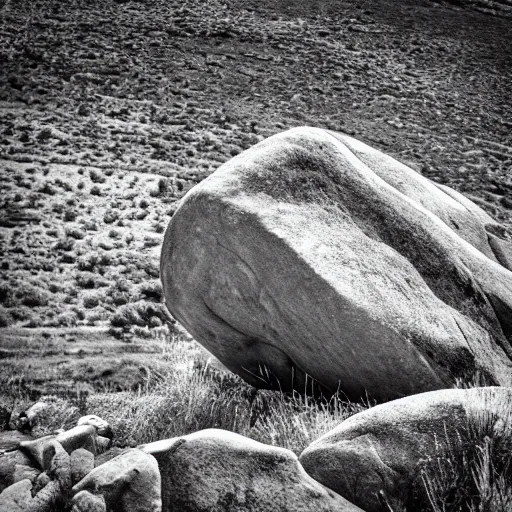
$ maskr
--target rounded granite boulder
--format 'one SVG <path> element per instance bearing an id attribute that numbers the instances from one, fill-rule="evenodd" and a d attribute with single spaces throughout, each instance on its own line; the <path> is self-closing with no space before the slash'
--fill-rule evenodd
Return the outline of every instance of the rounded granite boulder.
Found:
<path id="1" fill-rule="evenodd" d="M 507 447 L 512 447 L 512 388 L 495 387 L 440 390 L 411 396 L 379 405 L 354 415 L 307 447 L 300 456 L 300 461 L 305 469 L 313 478 L 346 498 L 368 512 L 386 512 L 403 509 L 402 505 L 408 500 L 412 489 L 422 489 L 422 475 L 436 474 L 437 479 L 450 472 L 441 470 L 444 463 L 448 464 L 455 475 L 461 475 L 464 469 L 460 464 L 467 464 L 471 455 L 485 438 L 493 439 L 496 444 L 504 440 Z M 411 487 L 419 483 L 419 487 Z"/>
<path id="2" fill-rule="evenodd" d="M 490 385 L 512 385 L 512 234 L 459 192 L 436 184 L 387 155 L 345 135 L 317 128 L 298 128 L 270 137 L 232 159 L 187 193 L 168 225 L 161 253 L 161 275 L 167 307 L 189 332 L 227 367 L 255 386 L 302 390 L 312 378 L 326 394 L 340 390 L 351 399 L 369 396 L 383 401 L 450 386 L 457 380 L 481 374 Z"/>

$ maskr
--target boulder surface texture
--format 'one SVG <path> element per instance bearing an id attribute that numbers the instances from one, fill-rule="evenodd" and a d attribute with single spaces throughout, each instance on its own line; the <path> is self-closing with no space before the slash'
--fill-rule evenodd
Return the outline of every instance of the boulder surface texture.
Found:
<path id="1" fill-rule="evenodd" d="M 434 183 L 394 159 L 350 137 L 322 129 L 296 128 L 265 140 L 229 161 L 187 194 L 168 225 L 161 253 L 161 274 L 167 307 L 192 335 L 230 369 L 255 386 L 303 390 L 310 377 L 328 392 L 342 391 L 352 400 L 368 395 L 382 401 L 446 387 L 458 379 L 481 373 L 488 384 L 507 385 L 512 383 L 512 234 L 464 196 L 449 188 Z"/>
<path id="2" fill-rule="evenodd" d="M 313 478 L 346 498 L 368 512 L 389 512 L 391 504 L 391 510 L 402 510 L 400 504 L 406 501 L 410 486 L 418 476 L 422 465 L 438 461 L 444 461 L 449 457 L 453 464 L 465 463 L 465 459 L 460 459 L 455 455 L 465 450 L 475 450 L 475 444 L 487 435 L 496 440 L 501 436 L 512 436 L 512 388 L 488 387 L 483 388 L 440 390 L 408 397 L 386 403 L 354 415 L 314 442 L 301 454 L 300 460 L 304 468 Z"/>
<path id="3" fill-rule="evenodd" d="M 92 470 L 72 488 L 72 492 L 74 496 L 73 505 L 80 510 L 91 501 L 91 506 L 100 507 L 103 499 L 108 510 L 114 510 L 118 512 L 161 512 L 161 480 L 157 462 L 152 456 L 137 449 L 129 449 L 116 457 Z M 92 502 L 88 494 L 80 494 L 84 490 L 90 494 L 102 496 L 101 501 Z"/>
<path id="4" fill-rule="evenodd" d="M 192 512 L 362 512 L 359 508 L 350 503 L 346 499 L 327 489 L 307 475 L 293 452 L 285 449 L 263 444 L 234 433 L 218 429 L 208 429 L 185 436 L 156 442 L 139 447 L 157 459 L 162 477 L 162 492 L 163 512 L 177 511 Z"/>

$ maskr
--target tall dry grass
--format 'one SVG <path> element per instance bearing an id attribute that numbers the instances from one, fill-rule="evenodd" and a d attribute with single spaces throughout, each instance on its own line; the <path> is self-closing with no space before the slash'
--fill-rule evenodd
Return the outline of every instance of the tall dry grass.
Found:
<path id="1" fill-rule="evenodd" d="M 257 390 L 235 375 L 217 368 L 204 358 L 191 359 L 189 349 L 178 337 L 167 346 L 164 356 L 172 362 L 170 371 L 160 375 L 152 375 L 150 380 L 157 384 L 134 393 L 92 395 L 88 400 L 88 412 L 97 414 L 110 421 L 116 432 L 117 442 L 121 445 L 134 445 L 182 435 L 206 428 L 220 428 L 235 432 L 264 443 L 288 448 L 298 454 L 314 440 L 334 427 L 349 416 L 361 410 L 365 406 L 352 404 L 335 396 L 329 400 L 314 399 L 298 393 L 288 395 L 280 392 Z"/>

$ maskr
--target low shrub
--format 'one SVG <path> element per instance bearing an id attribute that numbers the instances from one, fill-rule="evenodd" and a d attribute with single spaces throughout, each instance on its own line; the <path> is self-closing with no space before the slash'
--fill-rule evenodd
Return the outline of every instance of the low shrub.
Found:
<path id="1" fill-rule="evenodd" d="M 163 291 L 161 281 L 156 279 L 154 279 L 142 283 L 138 285 L 137 290 L 141 297 L 157 302 L 161 302 L 163 298 Z"/>
<path id="2" fill-rule="evenodd" d="M 91 169 L 89 173 L 90 178 L 93 183 L 105 183 L 106 179 L 104 175 L 100 172 L 94 169 Z"/>
<path id="3" fill-rule="evenodd" d="M 83 306 L 88 309 L 92 309 L 99 305 L 100 301 L 100 297 L 98 295 L 94 294 L 88 294 L 83 296 L 82 303 L 83 301 Z"/>
<path id="4" fill-rule="evenodd" d="M 9 312 L 5 307 L 0 306 L 0 327 L 7 327 L 12 324 L 13 319 L 12 318 Z"/>
<path id="5" fill-rule="evenodd" d="M 77 266 L 80 271 L 87 271 L 91 272 L 94 271 L 103 274 L 104 272 L 104 267 L 109 266 L 112 262 L 112 258 L 109 254 L 105 253 L 90 253 L 80 257 L 77 262 Z"/>
<path id="6" fill-rule="evenodd" d="M 25 306 L 32 307 L 36 307 L 47 306 L 50 300 L 51 296 L 49 293 L 42 289 L 35 286 L 29 285 L 25 285 L 18 288 L 15 293 L 16 297 L 21 304 Z"/>
<path id="7" fill-rule="evenodd" d="M 139 302 L 127 304 L 119 308 L 111 317 L 110 322 L 113 327 L 117 327 L 128 328 L 132 326 L 148 327 L 152 325 L 152 320 L 154 317 L 159 318 L 161 322 L 165 322 L 169 321 L 169 316 L 163 305 L 152 302 L 140 301 Z"/>
<path id="8" fill-rule="evenodd" d="M 100 196 L 102 195 L 102 191 L 98 185 L 93 185 L 90 190 L 90 194 L 96 196 Z"/>
<path id="9" fill-rule="evenodd" d="M 80 288 L 87 289 L 99 288 L 108 286 L 109 283 L 103 277 L 92 272 L 86 271 L 80 271 L 75 274 L 75 279 L 77 284 Z"/>

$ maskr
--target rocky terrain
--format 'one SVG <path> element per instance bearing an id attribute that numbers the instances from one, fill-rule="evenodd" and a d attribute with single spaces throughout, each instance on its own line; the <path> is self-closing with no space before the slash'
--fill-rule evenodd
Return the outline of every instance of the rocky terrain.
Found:
<path id="1" fill-rule="evenodd" d="M 224 370 L 165 312 L 159 275 L 160 250 L 165 229 L 185 193 L 229 159 L 267 137 L 294 126 L 308 125 L 346 133 L 388 154 L 431 179 L 462 192 L 503 225 L 512 228 L 512 30 L 509 1 L 351 0 L 233 0 L 229 2 L 192 0 L 3 0 L 0 4 L 0 412 L 0 430 L 5 429 L 0 455 L 0 473 L 9 486 L 0 498 L 2 506 L 39 510 L 59 504 L 72 510 L 104 510 L 131 477 L 118 472 L 89 441 L 98 437 L 98 427 L 80 426 L 78 445 L 68 432 L 83 413 L 96 412 L 113 424 L 117 446 L 140 446 L 126 457 L 146 461 L 153 482 L 161 473 L 168 480 L 145 502 L 157 509 L 160 498 L 168 508 L 172 489 L 182 506 L 241 506 L 234 489 L 218 487 L 219 479 L 209 479 L 212 502 L 190 502 L 197 494 L 189 483 L 171 477 L 174 468 L 187 463 L 186 451 L 221 445 L 238 453 L 260 453 L 262 468 L 279 462 L 278 487 L 293 482 L 339 510 L 357 509 L 307 476 L 295 455 L 360 409 L 339 401 L 328 404 L 258 392 Z M 427 491 L 438 500 L 425 509 L 439 511 L 448 499 L 456 511 L 458 498 L 479 497 L 469 510 L 504 511 L 510 504 L 509 474 L 490 471 L 493 449 L 508 448 L 510 436 L 502 436 L 511 420 L 506 415 L 482 433 L 470 465 L 464 455 L 458 459 L 467 472 L 454 465 L 430 474 Z M 48 405 L 44 419 L 19 435 L 15 429 L 25 410 L 42 396 Z M 243 463 L 235 469 L 255 506 L 269 499 L 243 479 L 263 469 Z M 190 434 L 211 427 L 242 433 L 251 440 L 209 431 Z M 149 444 L 146 454 L 140 444 L 171 438 L 167 446 Z M 99 481 L 105 486 L 103 495 L 89 492 Z M 32 439 L 52 434 L 48 456 L 45 442 Z M 492 503 L 497 495 L 503 498 L 502 508 Z M 151 454 L 163 465 L 158 473 Z M 430 453 L 435 470 L 440 458 Z M 286 447 L 284 453 L 267 445 Z"/>
<path id="2" fill-rule="evenodd" d="M 260 443 L 227 430 L 207 429 L 122 450 L 111 447 L 115 433 L 109 423 L 95 415 L 82 416 L 72 428 L 37 438 L 30 433 L 40 421 L 47 405 L 40 401 L 20 416 L 19 431 L 0 432 L 0 510 L 12 512 L 169 512 L 175 510 L 191 511 L 246 512 L 278 511 L 287 512 L 366 512 L 455 510 L 507 512 L 512 504 L 510 489 L 511 405 L 512 391 L 506 388 L 485 388 L 440 390 L 390 402 L 352 416 L 306 448 L 299 458 L 291 450 Z"/>

